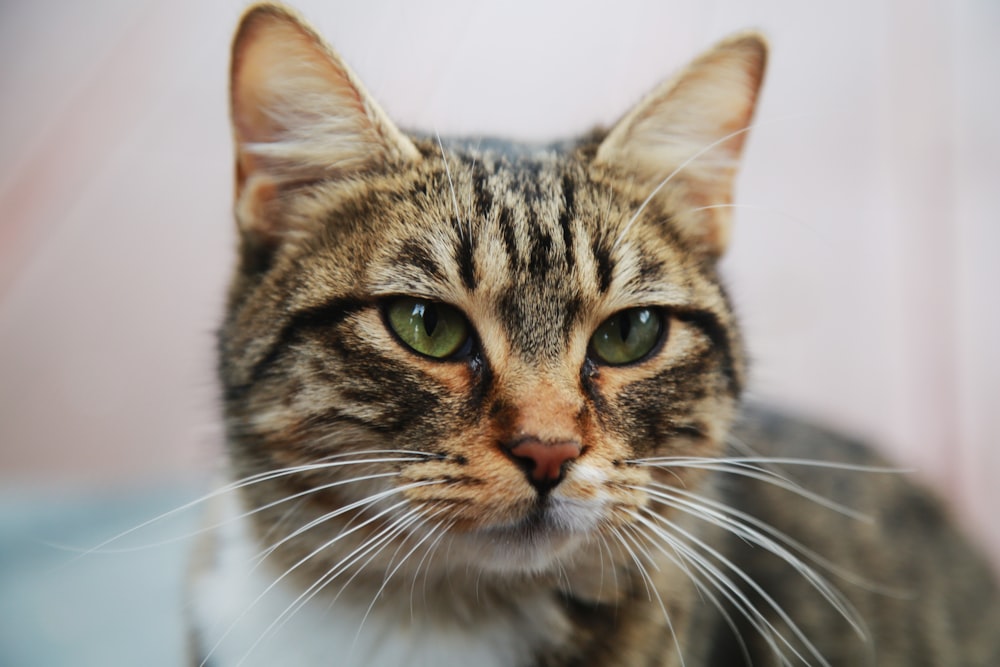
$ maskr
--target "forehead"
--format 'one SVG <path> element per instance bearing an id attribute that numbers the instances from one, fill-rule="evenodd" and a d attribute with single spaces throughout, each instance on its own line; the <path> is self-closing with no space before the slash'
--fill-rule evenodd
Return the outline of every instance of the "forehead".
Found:
<path id="1" fill-rule="evenodd" d="M 603 319 L 619 309 L 644 305 L 674 305 L 691 301 L 692 265 L 659 227 L 666 223 L 643 215 L 632 221 L 638 205 L 623 191 L 589 177 L 586 163 L 559 149 L 492 145 L 452 148 L 445 159 L 436 143 L 424 163 L 396 196 L 382 198 L 373 213 L 380 231 L 362 268 L 366 289 L 373 297 L 408 294 L 458 305 L 473 321 L 490 320 L 505 331 L 507 339 L 527 357 L 558 355 L 577 325 Z"/>

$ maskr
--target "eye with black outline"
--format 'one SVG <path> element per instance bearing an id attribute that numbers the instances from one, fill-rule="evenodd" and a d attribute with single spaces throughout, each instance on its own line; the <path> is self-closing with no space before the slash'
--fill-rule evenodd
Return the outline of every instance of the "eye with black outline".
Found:
<path id="1" fill-rule="evenodd" d="M 463 314 L 457 309 L 446 304 L 416 297 L 403 296 L 390 299 L 384 306 L 385 319 L 388 326 L 403 344 L 419 354 L 436 359 L 444 360 L 456 357 L 469 346 L 471 339 L 471 328 Z"/>
<path id="2" fill-rule="evenodd" d="M 606 365 L 617 366 L 633 363 L 644 359 L 654 351 L 667 333 L 667 320 L 661 309 L 646 307 L 639 307 L 619 311 L 599 325 L 592 336 L 590 342 L 591 355 L 595 361 Z"/>

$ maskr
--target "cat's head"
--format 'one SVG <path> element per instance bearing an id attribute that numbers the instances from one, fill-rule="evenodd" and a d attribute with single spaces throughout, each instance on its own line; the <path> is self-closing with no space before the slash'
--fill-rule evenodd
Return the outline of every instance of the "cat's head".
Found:
<path id="1" fill-rule="evenodd" d="M 739 332 L 714 266 L 726 243 L 733 179 L 763 73 L 766 50 L 759 36 L 742 35 L 722 43 L 641 102 L 608 132 L 549 146 L 526 146 L 494 141 L 458 141 L 408 135 L 398 130 L 340 59 L 291 13 L 266 5 L 247 12 L 234 43 L 231 98 L 237 152 L 236 203 L 241 255 L 219 344 L 230 453 L 237 477 L 275 472 L 275 478 L 246 487 L 254 506 L 291 498 L 307 517 L 326 517 L 310 529 L 280 519 L 287 506 L 259 513 L 262 533 L 309 550 L 365 525 L 343 543 L 353 547 L 382 533 L 403 549 L 447 540 L 455 567 L 474 561 L 488 570 L 545 572 L 630 523 L 649 506 L 649 483 L 692 484 L 694 467 L 663 474 L 641 462 L 657 456 L 710 457 L 720 452 L 743 383 L 744 365 Z"/>

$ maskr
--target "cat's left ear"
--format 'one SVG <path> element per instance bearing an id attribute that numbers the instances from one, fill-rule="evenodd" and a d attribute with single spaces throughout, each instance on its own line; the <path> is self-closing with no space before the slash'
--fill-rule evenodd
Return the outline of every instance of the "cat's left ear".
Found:
<path id="1" fill-rule="evenodd" d="M 295 14 L 283 6 L 262 3 L 248 10 L 241 22 L 232 47 L 231 83 L 231 110 L 236 150 L 236 180 L 237 214 L 242 231 L 265 240 L 269 236 L 276 240 L 284 231 L 265 219 L 267 206 L 285 187 L 312 181 L 345 177 L 369 167 L 419 160 L 419 153 L 412 141 L 399 131 L 340 58 Z"/>
<path id="2" fill-rule="evenodd" d="M 728 241 L 733 187 L 739 159 L 754 110 L 766 63 L 767 47 L 761 35 L 746 33 L 728 39 L 700 57 L 678 76 L 657 88 L 613 127 L 598 149 L 593 165 L 599 169 L 607 168 L 628 178 L 630 184 L 638 186 L 643 197 L 658 199 L 674 220 L 674 226 L 700 251 L 714 259 L 722 254 Z"/>

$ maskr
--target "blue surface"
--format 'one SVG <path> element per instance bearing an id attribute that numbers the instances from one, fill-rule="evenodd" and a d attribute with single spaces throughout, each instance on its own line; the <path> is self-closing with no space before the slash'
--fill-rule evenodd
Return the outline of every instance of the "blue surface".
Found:
<path id="1" fill-rule="evenodd" d="M 0 664 L 4 667 L 52 667 L 64 665 L 76 667 L 130 665 L 176 667 L 185 663 L 183 623 L 182 580 L 191 539 L 178 539 L 196 529 L 199 522 L 197 509 L 158 522 L 110 545 L 106 549 L 138 549 L 120 553 L 100 552 L 83 555 L 53 545 L 86 550 L 119 533 L 192 500 L 200 493 L 194 485 L 145 490 L 96 492 L 58 495 L 39 492 L 24 493 L 0 492 Z"/>

